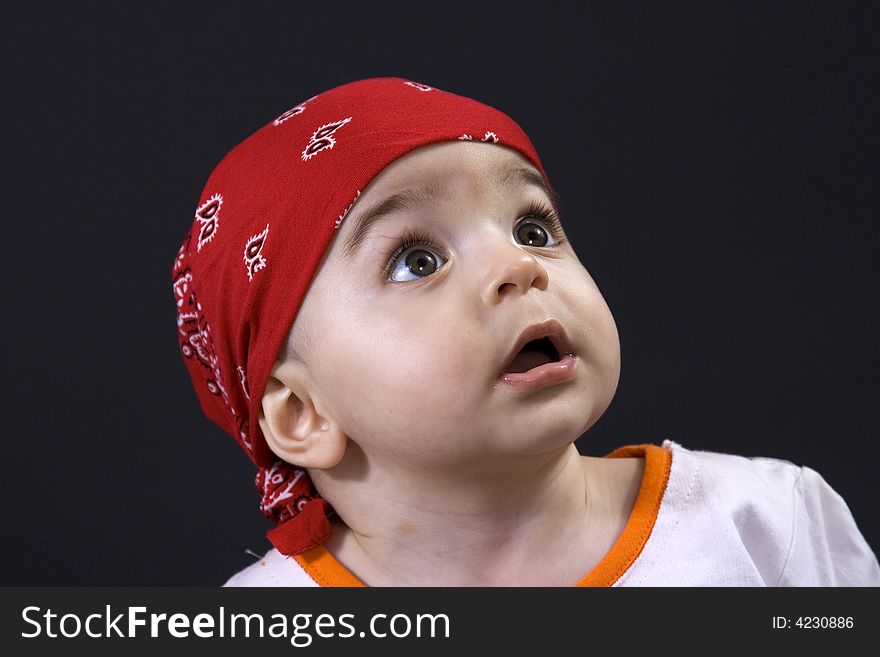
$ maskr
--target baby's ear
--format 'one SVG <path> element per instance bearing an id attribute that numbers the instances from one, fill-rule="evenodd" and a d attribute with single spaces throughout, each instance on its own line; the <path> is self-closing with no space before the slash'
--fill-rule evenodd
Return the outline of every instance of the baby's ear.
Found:
<path id="1" fill-rule="evenodd" d="M 262 410 L 259 424 L 270 448 L 278 457 L 301 468 L 329 469 L 338 464 L 345 453 L 347 438 L 330 418 L 322 417 L 317 411 L 307 389 L 308 371 L 302 364 L 292 360 L 288 360 L 274 368 L 267 382 L 262 399 Z"/>

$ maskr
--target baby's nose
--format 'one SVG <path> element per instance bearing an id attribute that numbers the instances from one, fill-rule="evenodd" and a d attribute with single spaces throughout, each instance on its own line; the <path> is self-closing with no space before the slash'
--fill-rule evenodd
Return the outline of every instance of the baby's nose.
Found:
<path id="1" fill-rule="evenodd" d="M 507 296 L 527 293 L 533 286 L 545 291 L 549 282 L 547 271 L 534 255 L 513 244 L 505 244 L 493 247 L 484 255 L 488 263 L 483 281 L 482 292 L 484 303 L 491 305 L 499 303 Z"/>

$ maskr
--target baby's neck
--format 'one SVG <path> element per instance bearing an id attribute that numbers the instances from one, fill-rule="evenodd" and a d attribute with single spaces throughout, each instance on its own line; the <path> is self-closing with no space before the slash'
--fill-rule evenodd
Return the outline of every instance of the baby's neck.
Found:
<path id="1" fill-rule="evenodd" d="M 369 586 L 561 586 L 574 584 L 598 563 L 621 533 L 641 480 L 640 459 L 600 459 L 580 457 L 573 444 L 558 453 L 520 469 L 510 469 L 450 487 L 448 482 L 396 481 L 396 488 L 386 486 L 368 498 L 345 493 L 345 507 L 335 505 L 341 520 L 352 519 L 349 524 L 336 520 L 333 535 L 325 546 L 336 559 Z"/>

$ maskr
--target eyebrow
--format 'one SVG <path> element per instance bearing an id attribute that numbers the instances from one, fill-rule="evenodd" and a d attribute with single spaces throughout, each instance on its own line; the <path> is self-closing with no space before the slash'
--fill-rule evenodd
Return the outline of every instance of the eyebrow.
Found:
<path id="1" fill-rule="evenodd" d="M 426 207 L 439 196 L 439 189 L 433 184 L 423 184 L 391 195 L 369 206 L 355 221 L 355 225 L 344 244 L 342 253 L 344 260 L 354 256 L 367 240 L 370 233 L 381 223 L 396 213 Z M 501 187 L 524 186 L 535 186 L 542 190 L 549 198 L 554 209 L 559 214 L 560 202 L 558 194 L 536 170 L 523 167 L 518 167 L 501 171 L 496 177 L 497 182 Z"/>

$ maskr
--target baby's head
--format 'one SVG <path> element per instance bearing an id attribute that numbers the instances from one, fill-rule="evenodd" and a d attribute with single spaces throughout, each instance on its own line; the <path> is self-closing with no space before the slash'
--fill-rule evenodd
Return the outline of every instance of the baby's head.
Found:
<path id="1" fill-rule="evenodd" d="M 206 414 L 240 442 L 258 466 L 264 513 L 281 523 L 269 536 L 282 552 L 299 553 L 327 537 L 326 512 L 352 488 L 404 476 L 449 480 L 487 476 L 492 469 L 566 447 L 597 420 L 610 404 L 619 379 L 620 353 L 615 323 L 596 285 L 579 260 L 560 225 L 558 200 L 528 137 L 508 116 L 475 101 L 401 78 L 378 78 L 350 83 L 315 96 L 277 118 L 234 149 L 213 172 L 200 200 L 193 228 L 181 248 L 173 272 L 182 352 Z M 548 322 L 536 335 L 553 335 L 516 355 L 525 328 Z M 220 249 L 225 228 L 232 246 Z"/>

